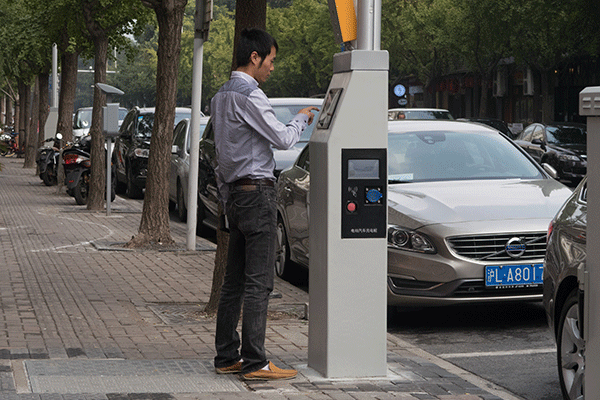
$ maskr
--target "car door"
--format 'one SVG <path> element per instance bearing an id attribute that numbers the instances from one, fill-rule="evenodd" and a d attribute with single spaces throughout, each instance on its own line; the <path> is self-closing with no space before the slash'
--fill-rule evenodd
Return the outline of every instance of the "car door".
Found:
<path id="1" fill-rule="evenodd" d="M 215 173 L 214 169 L 216 165 L 216 155 L 214 137 L 214 132 L 212 126 L 212 120 L 210 120 L 205 129 L 199 144 L 199 164 L 198 179 L 199 177 L 198 187 L 199 197 L 206 209 L 214 216 L 218 216 L 218 190 Z"/>
<path id="2" fill-rule="evenodd" d="M 188 149 L 186 136 L 188 119 L 184 119 L 177 124 L 174 130 L 173 137 L 174 137 L 172 145 L 177 147 L 177 151 L 171 154 L 169 181 L 169 198 L 174 201 L 176 201 L 177 191 L 177 186 L 178 176 L 181 180 L 180 172 L 184 169 L 184 163 L 186 162 Z"/>
<path id="3" fill-rule="evenodd" d="M 290 249 L 290 255 L 291 259 L 307 267 L 309 262 L 309 223 L 310 205 L 309 198 L 310 176 L 310 167 L 309 146 L 307 145 L 300 154 L 296 162 L 291 169 L 280 176 L 283 181 L 283 202 L 287 220 L 288 234 L 288 241 Z"/>
<path id="4" fill-rule="evenodd" d="M 125 118 L 119 130 L 119 135 L 116 139 L 115 143 L 115 147 L 113 151 L 113 164 L 116 170 L 117 179 L 122 182 L 126 182 L 126 171 L 125 160 L 127 148 L 128 148 L 126 143 L 131 133 L 135 128 L 137 120 L 137 113 L 132 109 Z"/>

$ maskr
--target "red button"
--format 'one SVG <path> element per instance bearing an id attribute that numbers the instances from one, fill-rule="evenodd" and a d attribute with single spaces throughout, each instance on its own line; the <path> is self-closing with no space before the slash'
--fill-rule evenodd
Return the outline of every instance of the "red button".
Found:
<path id="1" fill-rule="evenodd" d="M 350 212 L 355 212 L 356 210 L 356 203 L 352 202 L 349 202 L 347 205 L 347 210 Z"/>

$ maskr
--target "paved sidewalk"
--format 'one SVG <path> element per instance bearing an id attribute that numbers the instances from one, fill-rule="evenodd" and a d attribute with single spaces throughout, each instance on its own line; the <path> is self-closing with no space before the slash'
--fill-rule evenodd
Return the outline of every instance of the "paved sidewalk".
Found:
<path id="1" fill-rule="evenodd" d="M 289 381 L 245 383 L 236 376 L 215 374 L 212 365 L 215 321 L 200 313 L 210 294 L 215 244 L 198 236 L 197 251 L 185 251 L 186 226 L 172 217 L 171 234 L 181 247 L 180 251 L 126 250 L 121 246 L 138 232 L 143 202 L 118 196 L 111 208 L 111 214 L 90 212 L 56 187 L 46 187 L 32 169 L 23 169 L 23 159 L 0 158 L 3 168 L 0 172 L 0 399 L 77 400 L 312 399 L 336 400 L 369 399 L 519 400 L 506 391 L 388 334 L 388 376 L 383 379 L 344 380 L 324 378 L 307 367 L 308 323 L 305 317 L 309 294 L 277 278 L 274 291 L 282 296 L 271 300 L 266 346 L 269 357 L 279 366 L 299 369 L 299 377 Z"/>

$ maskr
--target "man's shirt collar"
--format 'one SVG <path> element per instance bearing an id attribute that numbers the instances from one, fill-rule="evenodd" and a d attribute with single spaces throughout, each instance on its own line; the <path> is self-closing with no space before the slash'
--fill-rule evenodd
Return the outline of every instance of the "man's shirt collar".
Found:
<path id="1" fill-rule="evenodd" d="M 240 71 L 232 71 L 231 76 L 232 80 L 234 78 L 238 78 L 243 79 L 249 83 L 254 85 L 258 87 L 258 81 L 247 73 Z"/>

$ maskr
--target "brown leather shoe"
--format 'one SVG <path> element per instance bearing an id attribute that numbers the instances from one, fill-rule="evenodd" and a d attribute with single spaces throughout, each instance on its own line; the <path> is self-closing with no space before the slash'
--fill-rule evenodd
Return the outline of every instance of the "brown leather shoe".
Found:
<path id="1" fill-rule="evenodd" d="M 267 371 L 263 369 L 242 375 L 245 380 L 280 380 L 291 379 L 297 375 L 297 371 L 292 369 L 288 370 L 281 369 L 277 367 L 271 362 L 269 362 Z"/>
<path id="2" fill-rule="evenodd" d="M 241 372 L 242 367 L 242 363 L 243 362 L 239 361 L 234 364 L 230 366 L 221 368 L 216 368 L 216 373 L 219 374 L 228 374 L 237 373 Z"/>

